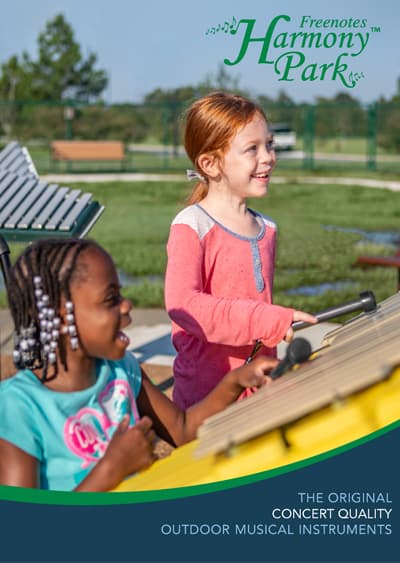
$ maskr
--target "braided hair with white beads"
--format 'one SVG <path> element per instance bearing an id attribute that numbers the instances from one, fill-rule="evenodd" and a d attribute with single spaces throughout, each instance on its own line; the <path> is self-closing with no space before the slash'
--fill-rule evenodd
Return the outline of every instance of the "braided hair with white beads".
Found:
<path id="1" fill-rule="evenodd" d="M 8 301 L 15 328 L 13 357 L 15 366 L 19 369 L 42 369 L 42 382 L 52 379 L 57 376 L 57 355 L 64 368 L 68 369 L 64 341 L 59 339 L 61 321 L 59 316 L 62 298 L 64 297 L 67 311 L 65 332 L 70 336 L 71 347 L 75 350 L 78 345 L 78 335 L 74 324 L 73 307 L 70 288 L 72 280 L 83 274 L 77 265 L 78 258 L 83 251 L 91 247 L 98 247 L 97 243 L 91 240 L 75 238 L 50 238 L 36 241 L 27 247 L 12 266 L 8 288 Z"/>

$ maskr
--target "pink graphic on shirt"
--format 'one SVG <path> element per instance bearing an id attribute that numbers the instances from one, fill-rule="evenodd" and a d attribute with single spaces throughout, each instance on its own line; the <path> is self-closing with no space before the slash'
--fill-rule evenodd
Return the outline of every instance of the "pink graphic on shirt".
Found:
<path id="1" fill-rule="evenodd" d="M 104 454 L 116 428 L 126 414 L 131 414 L 131 426 L 139 419 L 136 403 L 129 385 L 125 380 L 116 380 L 109 383 L 99 397 L 100 409 L 86 407 L 67 419 L 64 428 L 64 439 L 68 448 L 78 456 L 85 460 L 82 465 L 83 469 L 93 462 L 97 462 Z"/>
<path id="2" fill-rule="evenodd" d="M 100 460 L 106 449 L 108 444 L 108 438 L 105 429 L 108 425 L 107 418 L 95 409 L 89 408 L 83 408 L 76 415 L 68 418 L 64 427 L 64 440 L 68 447 L 77 455 L 85 460 L 83 467 L 87 467 L 89 463 Z"/>

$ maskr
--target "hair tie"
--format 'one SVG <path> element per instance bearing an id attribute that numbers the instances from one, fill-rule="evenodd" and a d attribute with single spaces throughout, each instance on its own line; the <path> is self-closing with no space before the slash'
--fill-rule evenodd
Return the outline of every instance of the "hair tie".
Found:
<path id="1" fill-rule="evenodd" d="M 186 176 L 188 180 L 198 180 L 204 183 L 207 183 L 205 177 L 196 171 L 189 169 L 187 169 L 186 172 Z"/>

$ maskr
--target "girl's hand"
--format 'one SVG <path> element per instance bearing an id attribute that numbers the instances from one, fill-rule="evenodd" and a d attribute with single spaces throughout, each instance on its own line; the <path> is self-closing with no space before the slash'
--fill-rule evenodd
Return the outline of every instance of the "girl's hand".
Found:
<path id="1" fill-rule="evenodd" d="M 278 360 L 274 358 L 265 356 L 258 356 L 249 363 L 236 369 L 231 372 L 235 379 L 237 384 L 243 388 L 254 387 L 260 387 L 271 381 L 271 379 L 267 377 L 268 373 L 278 364 Z"/>
<path id="2" fill-rule="evenodd" d="M 149 417 L 145 416 L 136 423 L 133 427 L 129 428 L 129 415 L 125 415 L 114 434 L 100 463 L 108 466 L 108 470 L 113 473 L 112 480 L 115 481 L 115 486 L 127 476 L 138 471 L 148 467 L 155 461 L 154 450 L 155 433 L 152 429 L 152 421 Z"/>
<path id="3" fill-rule="evenodd" d="M 295 310 L 293 316 L 293 322 L 299 321 L 306 322 L 312 324 L 316 324 L 318 321 L 316 317 L 308 313 L 301 311 L 299 311 Z M 292 341 L 294 336 L 294 332 L 292 327 L 289 327 L 288 331 L 287 331 L 285 336 L 284 339 L 287 343 Z"/>

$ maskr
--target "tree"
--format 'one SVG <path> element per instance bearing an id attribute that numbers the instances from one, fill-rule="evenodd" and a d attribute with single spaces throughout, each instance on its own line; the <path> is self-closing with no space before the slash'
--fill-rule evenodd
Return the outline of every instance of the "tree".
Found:
<path id="1" fill-rule="evenodd" d="M 218 68 L 215 74 L 207 74 L 205 78 L 195 85 L 182 86 L 174 89 L 165 90 L 160 88 L 155 89 L 145 96 L 144 103 L 149 106 L 146 117 L 149 124 L 150 136 L 154 136 L 167 144 L 172 144 L 174 148 L 174 155 L 178 157 L 178 146 L 181 142 L 182 136 L 183 116 L 185 108 L 196 99 L 212 91 L 234 91 L 238 93 L 246 94 L 247 93 L 239 90 L 239 78 L 228 72 L 222 63 Z"/>
<path id="2" fill-rule="evenodd" d="M 0 84 L 0 122 L 6 135 L 11 136 L 14 127 L 22 108 L 24 102 L 40 101 L 47 102 L 65 102 L 69 100 L 88 102 L 98 100 L 107 85 L 108 80 L 105 70 L 96 69 L 97 59 L 95 53 L 89 53 L 86 58 L 82 57 L 80 45 L 75 40 L 73 30 L 62 14 L 58 14 L 54 19 L 47 22 L 45 29 L 38 37 L 38 60 L 31 59 L 25 51 L 20 58 L 16 54 L 1 65 Z"/>
<path id="3" fill-rule="evenodd" d="M 149 135 L 160 140 L 164 143 L 173 145 L 174 149 L 174 156 L 178 156 L 178 148 L 181 138 L 182 116 L 185 106 L 196 97 L 197 92 L 195 87 L 189 86 L 185 86 L 174 89 L 165 90 L 158 88 L 146 95 L 144 99 L 145 108 L 145 117 L 149 127 Z"/>
<path id="4" fill-rule="evenodd" d="M 31 92 L 33 99 L 44 100 L 62 100 L 69 99 L 85 101 L 92 101 L 98 98 L 107 85 L 108 79 L 105 70 L 96 70 L 97 56 L 90 52 L 85 60 L 82 56 L 80 46 L 75 40 L 73 30 L 61 13 L 52 20 L 46 23 L 45 31 L 40 34 L 38 39 L 39 53 L 39 59 L 31 64 L 32 84 Z"/>
<path id="5" fill-rule="evenodd" d="M 75 40 L 73 30 L 62 14 L 58 14 L 54 19 L 47 22 L 45 29 L 38 37 L 38 49 L 39 55 L 37 60 L 31 59 L 27 53 L 23 53 L 21 60 L 16 56 L 11 57 L 1 68 L 0 84 L 0 94 L 3 100 L 12 101 L 16 100 L 63 101 L 69 99 L 89 102 L 98 99 L 101 94 L 107 86 L 108 80 L 105 70 L 96 69 L 97 57 L 94 53 L 89 53 L 86 59 L 82 57 L 80 45 Z"/>
<path id="6" fill-rule="evenodd" d="M 29 64 L 29 59 L 26 53 L 23 53 L 21 62 L 17 56 L 13 56 L 1 66 L 0 85 L 0 98 L 2 101 L 0 107 L 0 123 L 6 135 L 10 136 L 18 114 L 18 109 L 15 104 L 15 100 L 26 98 L 26 93 L 29 89 L 31 80 L 27 67 Z"/>
<path id="7" fill-rule="evenodd" d="M 27 53 L 24 52 L 20 60 L 16 55 L 9 58 L 6 62 L 1 65 L 0 86 L 0 98 L 5 101 L 12 102 L 16 100 L 26 98 L 30 88 L 31 78 L 29 71 L 30 62 Z"/>
<path id="8" fill-rule="evenodd" d="M 362 136 L 366 134 L 366 114 L 360 102 L 345 92 L 341 92 L 331 99 L 321 97 L 317 97 L 317 102 L 315 106 L 315 130 L 317 135 L 321 137 L 336 137 L 339 139 L 342 137 Z"/>
<path id="9" fill-rule="evenodd" d="M 198 91 L 202 94 L 199 95 L 205 94 L 211 91 L 223 91 L 234 92 L 246 95 L 249 95 L 239 88 L 240 77 L 233 75 L 222 62 L 218 67 L 218 68 L 215 74 L 207 74 L 205 78 L 201 81 L 197 87 Z"/>
<path id="10" fill-rule="evenodd" d="M 377 141 L 380 146 L 390 152 L 400 153 L 400 95 L 396 94 L 391 99 L 386 100 L 382 97 L 379 99 L 376 105 L 376 121 L 375 125 L 377 134 Z"/>

